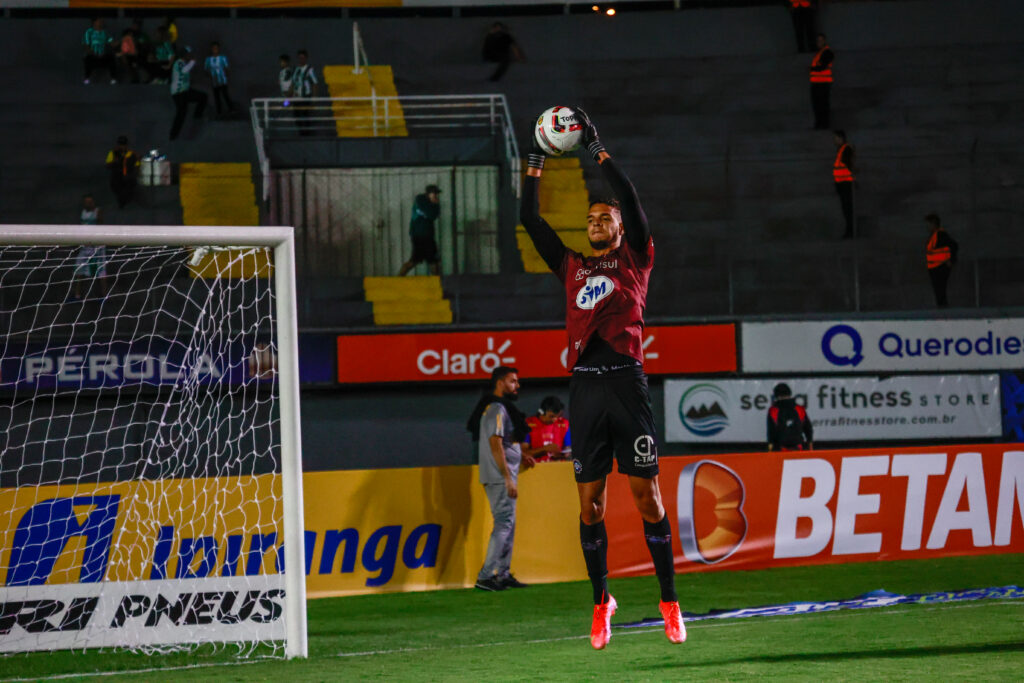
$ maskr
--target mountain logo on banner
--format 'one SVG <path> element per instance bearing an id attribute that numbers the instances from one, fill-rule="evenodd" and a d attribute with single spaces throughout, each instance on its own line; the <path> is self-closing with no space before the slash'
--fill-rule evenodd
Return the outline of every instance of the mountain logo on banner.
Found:
<path id="1" fill-rule="evenodd" d="M 710 437 L 723 431 L 729 424 L 729 417 L 722 406 L 728 404 L 726 394 L 716 385 L 709 383 L 699 383 L 691 387 L 682 395 L 679 405 L 679 416 L 684 427 L 693 434 L 700 437 Z"/>
<path id="2" fill-rule="evenodd" d="M 677 490 L 678 530 L 681 547 L 687 560 L 707 564 L 712 564 L 722 561 L 738 550 L 746 537 L 748 523 L 742 508 L 745 497 L 744 484 L 738 475 L 728 467 L 713 461 L 701 461 L 687 465 L 680 473 Z"/>

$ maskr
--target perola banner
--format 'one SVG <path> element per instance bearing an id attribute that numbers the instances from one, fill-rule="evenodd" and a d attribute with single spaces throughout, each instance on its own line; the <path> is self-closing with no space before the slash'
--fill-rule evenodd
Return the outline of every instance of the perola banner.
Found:
<path id="1" fill-rule="evenodd" d="M 814 440 L 850 442 L 886 440 L 997 437 L 1002 434 L 999 375 L 994 374 L 979 375 L 947 375 L 878 377 L 842 377 L 799 379 L 698 380 L 670 380 L 665 383 L 666 441 L 694 443 L 754 443 L 766 441 L 766 422 L 773 389 L 779 381 L 788 384 L 798 404 L 805 407 L 814 428 Z"/>

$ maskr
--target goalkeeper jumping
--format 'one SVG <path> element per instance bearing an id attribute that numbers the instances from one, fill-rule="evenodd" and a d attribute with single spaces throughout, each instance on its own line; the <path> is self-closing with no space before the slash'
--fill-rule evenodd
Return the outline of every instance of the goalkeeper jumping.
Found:
<path id="1" fill-rule="evenodd" d="M 568 249 L 539 213 L 538 192 L 546 156 L 538 151 L 530 154 L 521 205 L 521 220 L 540 255 L 566 288 L 567 366 L 572 369 L 570 384 L 570 422 L 573 426 L 573 461 L 580 502 L 580 539 L 595 602 L 590 642 L 595 649 L 605 648 L 611 636 L 610 621 L 617 606 L 607 587 L 607 535 L 604 523 L 607 475 L 612 471 L 613 454 L 620 473 L 627 474 L 633 498 L 643 520 L 644 533 L 660 585 L 661 599 L 659 605 L 668 639 L 674 643 L 684 642 L 686 634 L 675 590 L 672 530 L 661 500 L 655 426 L 643 364 L 643 315 L 654 253 L 649 227 L 634 187 L 605 150 L 589 117 L 580 108 L 574 108 L 583 132 L 583 143 L 599 165 L 617 200 L 593 201 L 587 214 L 587 234 L 593 251 L 590 257 Z"/>

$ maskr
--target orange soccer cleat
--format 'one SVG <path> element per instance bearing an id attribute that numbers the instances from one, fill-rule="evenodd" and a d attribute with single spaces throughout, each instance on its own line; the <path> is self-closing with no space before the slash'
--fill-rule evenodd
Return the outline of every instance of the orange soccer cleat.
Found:
<path id="1" fill-rule="evenodd" d="M 678 602 L 665 602 L 659 602 L 659 610 L 663 616 L 666 636 L 673 643 L 682 643 L 687 639 L 686 630 Z"/>
<path id="2" fill-rule="evenodd" d="M 594 609 L 591 634 L 591 643 L 594 649 L 601 650 L 608 644 L 611 636 L 610 621 L 617 608 L 617 604 L 614 598 L 609 595 L 607 601 L 603 604 L 599 605 L 595 605 Z"/>

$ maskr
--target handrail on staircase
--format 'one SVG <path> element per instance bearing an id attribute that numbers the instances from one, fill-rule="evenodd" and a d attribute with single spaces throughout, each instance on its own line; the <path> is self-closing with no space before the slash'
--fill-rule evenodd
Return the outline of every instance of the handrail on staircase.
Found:
<path id="1" fill-rule="evenodd" d="M 369 96 L 314 98 L 257 98 L 252 100 L 251 113 L 257 148 L 267 188 L 269 166 L 265 166 L 265 139 L 296 136 L 300 131 L 320 135 L 335 135 L 339 121 L 375 137 L 394 135 L 391 119 L 402 125 L 402 135 L 436 135 L 446 131 L 450 134 L 487 134 L 502 142 L 510 171 L 510 184 L 518 198 L 521 188 L 519 150 L 507 100 L 503 94 L 382 96 L 372 90 Z M 370 104 L 370 113 L 351 114 L 361 106 L 364 112 Z M 297 117 L 296 107 L 304 109 L 309 115 Z"/>
<path id="2" fill-rule="evenodd" d="M 364 67 L 370 67 L 368 57 L 358 24 L 357 22 L 353 22 L 353 74 L 359 74 L 363 73 Z M 370 85 L 371 99 L 371 106 L 374 120 L 373 127 L 374 136 L 377 135 L 376 119 L 378 115 L 377 102 L 377 94 L 372 72 L 367 68 L 365 70 Z M 385 120 L 387 119 L 386 110 L 387 106 L 385 102 Z"/>

